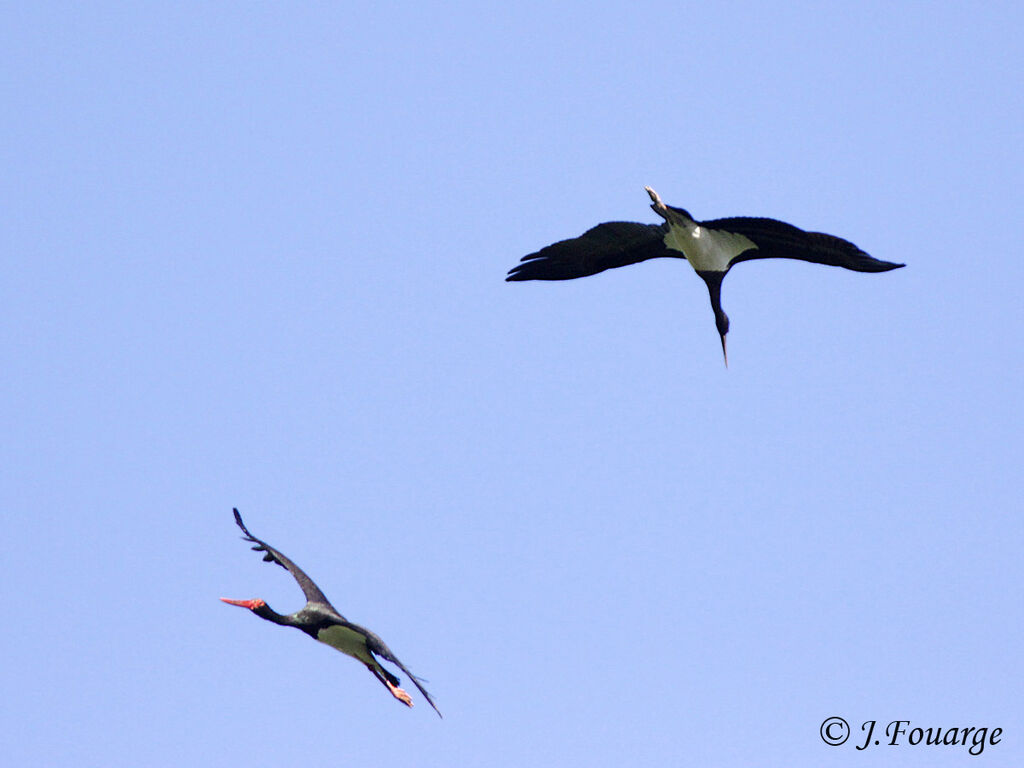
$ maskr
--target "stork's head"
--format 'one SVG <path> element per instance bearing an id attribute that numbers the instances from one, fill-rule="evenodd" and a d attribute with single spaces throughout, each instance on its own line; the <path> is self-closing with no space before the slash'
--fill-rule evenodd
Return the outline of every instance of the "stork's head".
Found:
<path id="1" fill-rule="evenodd" d="M 241 600 L 236 600 L 225 598 L 220 598 L 223 602 L 234 605 L 246 608 L 256 612 L 257 610 L 266 606 L 265 601 L 261 599 Z"/>
<path id="2" fill-rule="evenodd" d="M 729 320 L 726 314 L 718 307 L 715 312 L 716 322 L 716 327 L 720 335 L 721 343 L 726 367 L 728 367 L 728 361 L 726 343 L 726 335 L 729 329 Z"/>

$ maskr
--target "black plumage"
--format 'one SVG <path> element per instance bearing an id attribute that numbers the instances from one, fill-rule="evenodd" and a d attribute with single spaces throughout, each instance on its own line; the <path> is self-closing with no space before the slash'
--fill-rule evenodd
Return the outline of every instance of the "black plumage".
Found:
<path id="1" fill-rule="evenodd" d="M 556 242 L 522 258 L 521 263 L 508 272 L 506 281 L 563 280 L 587 276 L 609 269 L 662 257 L 682 258 L 688 261 L 707 284 L 724 353 L 729 322 L 720 304 L 721 282 L 727 272 L 738 262 L 762 258 L 790 258 L 863 272 L 884 272 L 906 265 L 875 259 L 849 241 L 824 233 L 806 231 L 787 223 L 768 218 L 736 217 L 697 221 L 684 209 L 665 205 L 655 191 L 647 187 L 653 210 L 665 220 L 661 225 L 627 222 L 606 222 L 593 227 L 579 237 Z"/>
<path id="2" fill-rule="evenodd" d="M 377 657 L 393 664 L 408 676 L 437 713 L 441 715 L 433 699 L 421 684 L 421 680 L 411 673 L 380 638 L 370 630 L 348 621 L 330 602 L 313 581 L 292 561 L 275 548 L 251 534 L 245 525 L 238 510 L 233 509 L 235 521 L 244 534 L 244 539 L 254 544 L 252 550 L 264 553 L 263 561 L 276 563 L 287 570 L 300 586 L 306 598 L 306 605 L 294 614 L 282 615 L 274 611 L 262 600 L 235 600 L 220 598 L 225 602 L 247 608 L 261 618 L 280 625 L 296 627 L 312 637 L 343 652 L 364 664 L 395 698 L 408 706 L 412 706 L 411 697 L 399 687 L 400 679 L 381 665 Z"/>

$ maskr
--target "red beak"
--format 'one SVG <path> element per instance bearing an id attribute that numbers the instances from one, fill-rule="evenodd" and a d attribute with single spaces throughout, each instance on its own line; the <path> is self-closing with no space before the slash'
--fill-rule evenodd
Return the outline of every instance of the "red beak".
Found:
<path id="1" fill-rule="evenodd" d="M 236 600 L 225 598 L 219 598 L 224 602 L 229 604 L 254 610 L 264 604 L 264 601 L 259 599 L 245 600 Z"/>

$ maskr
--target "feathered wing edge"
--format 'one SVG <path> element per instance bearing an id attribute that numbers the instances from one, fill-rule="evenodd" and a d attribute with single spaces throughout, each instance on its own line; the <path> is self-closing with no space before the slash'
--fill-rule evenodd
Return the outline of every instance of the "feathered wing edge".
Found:
<path id="1" fill-rule="evenodd" d="M 372 633 L 367 633 L 368 647 L 373 654 L 395 665 L 409 678 L 439 716 L 443 717 L 429 692 L 423 686 L 420 682 L 426 682 L 412 673 L 378 637 Z"/>
<path id="2" fill-rule="evenodd" d="M 288 571 L 300 586 L 308 602 L 321 603 L 329 607 L 341 616 L 322 592 L 307 574 L 303 571 L 292 561 L 272 546 L 252 535 L 245 525 L 238 510 L 234 507 L 233 511 L 236 523 L 245 535 L 243 539 L 255 544 L 252 549 L 258 552 L 264 552 L 263 561 L 276 563 Z"/>
<path id="3" fill-rule="evenodd" d="M 883 261 L 872 257 L 850 241 L 825 233 L 805 231 L 793 225 L 770 218 L 736 217 L 701 222 L 701 226 L 711 229 L 718 229 L 746 236 L 758 244 L 758 248 L 746 251 L 733 259 L 730 266 L 743 261 L 761 258 L 787 258 L 840 267 L 859 272 L 882 272 L 903 267 L 905 264 Z"/>
<path id="4" fill-rule="evenodd" d="M 660 257 L 673 255 L 665 246 L 663 240 L 667 226 L 629 222 L 605 222 L 590 229 L 579 237 L 556 242 L 522 258 L 521 263 L 509 271 L 505 281 L 546 280 L 564 280 L 587 276 L 609 269 Z"/>

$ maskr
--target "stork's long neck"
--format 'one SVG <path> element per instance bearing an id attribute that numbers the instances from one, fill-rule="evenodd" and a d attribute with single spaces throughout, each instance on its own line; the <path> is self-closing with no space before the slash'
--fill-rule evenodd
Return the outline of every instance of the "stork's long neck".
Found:
<path id="1" fill-rule="evenodd" d="M 729 329 L 729 320 L 722 308 L 720 298 L 722 281 L 726 273 L 722 271 L 702 271 L 697 273 L 705 282 L 708 288 L 709 296 L 715 317 L 716 327 L 719 333 L 726 365 L 728 367 L 728 362 L 726 346 L 726 335 Z"/>
<path id="2" fill-rule="evenodd" d="M 284 615 L 278 613 L 271 608 L 265 603 L 253 609 L 253 613 L 259 617 L 279 625 L 303 628 L 304 623 L 298 618 L 298 614 Z"/>
<path id="3" fill-rule="evenodd" d="M 716 325 L 724 322 L 727 326 L 728 320 L 721 307 L 721 286 L 725 273 L 720 271 L 701 271 L 697 273 L 705 282 L 708 288 L 709 296 L 716 318 Z"/>

